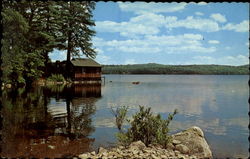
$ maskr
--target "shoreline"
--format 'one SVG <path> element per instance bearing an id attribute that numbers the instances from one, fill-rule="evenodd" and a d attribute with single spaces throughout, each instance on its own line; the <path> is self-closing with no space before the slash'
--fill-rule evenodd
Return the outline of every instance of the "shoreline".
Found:
<path id="1" fill-rule="evenodd" d="M 203 132 L 198 126 L 193 126 L 193 127 L 175 134 L 171 135 L 172 140 L 167 146 L 167 148 L 163 148 L 161 145 L 155 144 L 151 144 L 147 146 L 141 141 L 132 142 L 129 146 L 125 146 L 117 145 L 116 147 L 107 149 L 100 147 L 97 152 L 94 151 L 85 153 L 78 156 L 78 157 L 83 159 L 88 158 L 151 158 L 155 159 L 166 158 L 170 158 L 175 159 L 173 158 L 194 159 L 205 158 L 209 159 L 213 158 L 212 153 L 206 140 Z"/>

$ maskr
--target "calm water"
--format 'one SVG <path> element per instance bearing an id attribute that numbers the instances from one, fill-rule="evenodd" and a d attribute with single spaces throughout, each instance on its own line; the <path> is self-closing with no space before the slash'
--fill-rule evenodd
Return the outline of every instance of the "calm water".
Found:
<path id="1" fill-rule="evenodd" d="M 28 90 L 21 89 L 16 92 L 3 92 L 3 106 L 1 110 L 1 156 L 10 157 L 62 157 L 73 156 L 88 151 L 96 150 L 100 146 L 113 146 L 116 142 L 115 137 L 116 129 L 114 123 L 114 118 L 110 110 L 111 107 L 116 107 L 125 105 L 130 107 L 129 116 L 137 111 L 139 105 L 143 105 L 151 108 L 155 113 L 159 113 L 164 117 L 177 108 L 179 112 L 170 125 L 171 133 L 180 131 L 195 125 L 201 127 L 213 153 L 214 157 L 224 158 L 229 157 L 240 158 L 248 158 L 248 125 L 249 121 L 248 114 L 248 99 L 249 95 L 248 84 L 248 76 L 240 75 L 225 76 L 223 75 L 105 75 L 106 79 L 106 84 L 101 86 L 88 86 L 78 85 L 74 86 L 40 87 L 32 88 Z M 135 85 L 131 83 L 139 80 L 141 84 Z"/>

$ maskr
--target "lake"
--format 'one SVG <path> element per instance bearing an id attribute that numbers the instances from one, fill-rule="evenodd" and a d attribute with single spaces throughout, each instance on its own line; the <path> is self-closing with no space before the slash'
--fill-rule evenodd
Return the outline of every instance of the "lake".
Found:
<path id="1" fill-rule="evenodd" d="M 106 79 L 105 84 L 88 86 L 84 85 L 59 86 L 47 87 L 42 86 L 26 89 L 20 89 L 14 92 L 8 90 L 3 92 L 1 114 L 1 156 L 8 157 L 65 157 L 74 156 L 89 151 L 95 150 L 100 146 L 106 147 L 115 145 L 116 141 L 115 134 L 118 130 L 115 126 L 115 119 L 110 109 L 122 106 L 129 106 L 128 117 L 137 111 L 140 105 L 151 107 L 154 113 L 159 113 L 165 118 L 177 108 L 179 113 L 174 118 L 170 125 L 170 133 L 175 133 L 195 125 L 199 127 L 204 131 L 205 137 L 213 153 L 213 156 L 217 158 L 247 158 L 249 145 L 248 140 L 248 125 L 249 121 L 248 112 L 248 102 L 249 92 L 247 75 L 104 75 Z M 139 81 L 140 83 L 136 85 L 131 82 Z"/>

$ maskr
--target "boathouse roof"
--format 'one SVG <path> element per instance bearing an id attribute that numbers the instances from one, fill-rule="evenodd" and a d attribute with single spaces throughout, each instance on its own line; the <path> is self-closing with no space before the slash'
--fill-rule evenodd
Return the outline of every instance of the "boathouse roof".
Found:
<path id="1" fill-rule="evenodd" d="M 73 65 L 73 66 L 86 67 L 101 67 L 101 65 L 92 59 L 86 58 L 74 58 L 76 59 L 72 59 L 71 62 Z"/>

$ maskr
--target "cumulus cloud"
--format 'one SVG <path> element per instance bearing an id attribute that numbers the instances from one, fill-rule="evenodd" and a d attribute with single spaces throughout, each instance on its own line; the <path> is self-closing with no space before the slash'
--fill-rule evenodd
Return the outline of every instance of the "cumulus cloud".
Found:
<path id="1" fill-rule="evenodd" d="M 209 40 L 208 43 L 213 44 L 219 44 L 220 42 L 216 40 Z"/>
<path id="2" fill-rule="evenodd" d="M 175 12 L 183 10 L 186 7 L 187 3 L 178 3 L 174 2 L 170 3 L 158 3 L 152 2 L 148 3 L 142 2 L 133 2 L 135 3 L 127 2 L 118 2 L 118 4 L 120 8 L 122 11 L 133 12 L 137 14 L 142 14 L 150 12 L 151 13 L 160 13 Z"/>
<path id="3" fill-rule="evenodd" d="M 201 16 L 204 15 L 202 12 L 195 12 L 195 15 Z"/>
<path id="4" fill-rule="evenodd" d="M 98 22 L 97 20 L 96 25 L 95 29 L 101 32 L 120 33 L 121 36 L 130 37 L 134 37 L 138 35 L 142 35 L 155 34 L 159 33 L 159 29 L 157 27 L 153 26 L 146 25 L 139 23 L 127 22 L 123 22 L 119 23 L 110 21 L 106 21 Z"/>
<path id="5" fill-rule="evenodd" d="M 220 29 L 218 23 L 212 20 L 208 19 L 194 18 L 193 16 L 189 16 L 185 19 L 181 20 L 177 20 L 167 23 L 166 26 L 168 28 L 172 28 L 183 27 L 189 29 L 196 29 L 202 31 L 208 32 L 212 32 L 219 31 Z"/>
<path id="6" fill-rule="evenodd" d="M 225 25 L 222 29 L 225 30 L 232 30 L 238 32 L 248 32 L 249 30 L 249 20 L 245 20 L 240 23 L 238 24 L 229 23 Z"/>
<path id="7" fill-rule="evenodd" d="M 163 53 L 170 54 L 175 53 L 179 54 L 191 52 L 202 53 L 211 53 L 216 51 L 216 47 L 207 47 L 203 46 L 202 42 L 203 36 L 200 34 L 184 34 L 182 35 L 174 35 L 176 36 L 168 35 L 170 36 L 164 35 L 159 36 L 155 35 L 148 35 L 141 39 L 118 40 L 112 40 L 106 41 L 100 38 L 94 38 L 93 42 L 95 47 L 102 49 L 104 49 L 115 52 L 134 53 Z"/>
<path id="8" fill-rule="evenodd" d="M 225 16 L 218 13 L 214 13 L 216 14 L 211 14 L 210 17 L 216 21 L 223 23 L 227 21 L 227 20 Z"/>
<path id="9" fill-rule="evenodd" d="M 124 37 L 137 38 L 141 36 L 150 35 L 155 35 L 159 34 L 160 30 L 165 27 L 165 28 L 169 29 L 182 27 L 183 28 L 192 29 L 196 29 L 202 31 L 209 32 L 213 32 L 218 31 L 220 30 L 219 26 L 217 22 L 210 19 L 207 19 L 195 18 L 191 16 L 187 17 L 186 19 L 182 19 L 178 20 L 178 18 L 174 16 L 164 16 L 159 14 L 149 13 L 144 13 L 146 14 L 139 15 L 135 17 L 132 17 L 129 21 L 125 22 L 102 21 L 97 21 L 95 27 L 96 31 L 101 32 L 118 33 L 122 36 Z"/>

